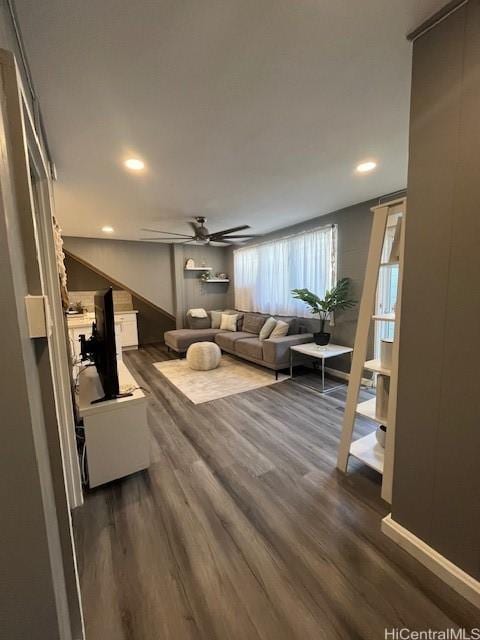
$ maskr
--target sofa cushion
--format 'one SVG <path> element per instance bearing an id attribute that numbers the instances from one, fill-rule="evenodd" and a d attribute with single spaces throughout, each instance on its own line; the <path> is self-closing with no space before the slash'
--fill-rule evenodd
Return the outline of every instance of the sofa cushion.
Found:
<path id="1" fill-rule="evenodd" d="M 288 330 L 287 335 L 297 334 L 300 332 L 298 331 L 299 327 L 298 318 L 293 316 L 275 316 L 276 320 L 288 323 Z"/>
<path id="2" fill-rule="evenodd" d="M 250 338 L 253 336 L 249 333 L 243 332 L 220 332 L 215 337 L 215 341 L 221 348 L 231 352 L 235 350 L 235 346 L 237 341 L 246 338 Z"/>
<path id="3" fill-rule="evenodd" d="M 219 329 L 220 327 L 221 321 L 221 317 L 223 312 L 221 311 L 220 311 L 213 310 L 209 312 L 211 317 L 211 327 L 214 329 Z"/>
<path id="4" fill-rule="evenodd" d="M 277 324 L 277 320 L 273 317 L 269 317 L 265 322 L 259 333 L 259 339 L 262 341 L 266 339 L 270 336 L 272 332 L 275 328 Z"/>
<path id="5" fill-rule="evenodd" d="M 204 329 L 211 329 L 211 319 L 209 314 L 207 312 L 207 317 L 203 318 L 199 318 L 193 317 L 187 312 L 186 317 L 186 322 L 187 328 L 191 330 Z"/>
<path id="6" fill-rule="evenodd" d="M 178 352 L 185 352 L 192 343 L 204 341 L 214 341 L 216 335 L 220 333 L 220 329 L 199 329 L 195 330 L 189 329 L 181 329 L 164 332 L 164 338 L 166 345 Z"/>
<path id="7" fill-rule="evenodd" d="M 276 321 L 276 325 L 271 333 L 269 337 L 272 338 L 278 337 L 282 337 L 287 335 L 289 329 L 289 325 L 288 323 L 281 320 L 277 320 L 279 321 Z"/>
<path id="8" fill-rule="evenodd" d="M 243 331 L 243 327 L 244 313 L 240 311 L 232 309 L 226 309 L 223 313 L 235 315 L 236 313 L 237 317 L 237 331 Z"/>
<path id="9" fill-rule="evenodd" d="M 245 313 L 243 321 L 243 331 L 253 334 L 258 335 L 264 324 L 267 319 L 267 316 L 262 315 L 254 313 Z"/>
<path id="10" fill-rule="evenodd" d="M 232 314 L 222 313 L 221 318 L 220 330 L 225 331 L 236 332 L 237 330 L 237 314 Z"/>
<path id="11" fill-rule="evenodd" d="M 238 340 L 235 344 L 235 350 L 236 354 L 241 355 L 259 360 L 263 360 L 263 342 L 259 338 L 253 337 Z"/>
<path id="12" fill-rule="evenodd" d="M 282 337 L 268 339 L 263 342 L 263 358 L 266 363 L 277 366 L 281 365 L 288 366 L 290 355 L 290 346 L 312 342 L 313 338 L 313 334 L 298 334 L 296 335 L 289 335 Z"/>

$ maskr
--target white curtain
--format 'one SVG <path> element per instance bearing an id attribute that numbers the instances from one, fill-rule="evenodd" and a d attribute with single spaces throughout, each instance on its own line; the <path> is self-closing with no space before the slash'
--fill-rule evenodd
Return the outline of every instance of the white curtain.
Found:
<path id="1" fill-rule="evenodd" d="M 235 250 L 234 257 L 235 308 L 241 310 L 283 315 L 293 315 L 303 317 L 311 317 L 307 307 L 303 302 L 293 299 L 291 290 L 295 288 L 306 288 L 322 297 L 327 289 L 331 288 L 336 281 L 336 225 L 329 225 L 306 232 Z"/>

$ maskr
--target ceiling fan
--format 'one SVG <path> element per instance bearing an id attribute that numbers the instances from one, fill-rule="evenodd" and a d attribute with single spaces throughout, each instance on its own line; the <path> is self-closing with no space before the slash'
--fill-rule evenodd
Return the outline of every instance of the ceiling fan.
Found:
<path id="1" fill-rule="evenodd" d="M 206 218 L 202 216 L 197 216 L 194 221 L 189 221 L 194 233 L 190 235 L 146 228 L 140 229 L 143 231 L 160 234 L 162 234 L 167 237 L 153 237 L 141 238 L 141 240 L 158 241 L 184 241 L 181 243 L 189 243 L 208 244 L 211 242 L 217 242 L 231 244 L 235 240 L 244 240 L 256 237 L 254 234 L 230 235 L 250 228 L 250 225 L 243 225 L 212 233 L 205 226 Z"/>

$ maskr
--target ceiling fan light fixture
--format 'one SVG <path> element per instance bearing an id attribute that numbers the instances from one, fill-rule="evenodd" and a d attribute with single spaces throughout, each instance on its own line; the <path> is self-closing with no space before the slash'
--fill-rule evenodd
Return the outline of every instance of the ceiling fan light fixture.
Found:
<path id="1" fill-rule="evenodd" d="M 124 166 L 128 169 L 132 171 L 138 172 L 143 170 L 145 167 L 145 165 L 144 161 L 139 158 L 135 158 L 131 157 L 133 158 L 129 158 L 124 161 Z"/>

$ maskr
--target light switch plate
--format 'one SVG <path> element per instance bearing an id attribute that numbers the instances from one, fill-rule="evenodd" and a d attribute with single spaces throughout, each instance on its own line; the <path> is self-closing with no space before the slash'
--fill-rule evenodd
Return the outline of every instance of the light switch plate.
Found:
<path id="1" fill-rule="evenodd" d="M 42 295 L 29 295 L 25 297 L 26 312 L 29 334 L 30 338 L 47 337 L 50 333 L 50 326 L 47 297 Z"/>

